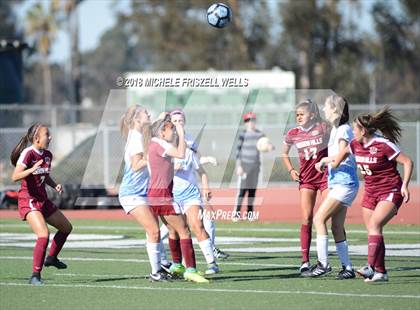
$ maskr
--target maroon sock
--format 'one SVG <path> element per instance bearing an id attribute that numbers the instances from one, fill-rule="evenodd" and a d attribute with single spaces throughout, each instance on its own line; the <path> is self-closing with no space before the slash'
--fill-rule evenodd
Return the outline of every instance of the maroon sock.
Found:
<path id="1" fill-rule="evenodd" d="M 309 257 L 311 241 L 312 233 L 312 225 L 308 224 L 310 225 L 301 225 L 300 235 L 301 247 L 302 258 L 302 262 L 306 262 L 309 261 Z"/>
<path id="2" fill-rule="evenodd" d="M 174 239 L 168 238 L 169 242 L 169 246 L 172 258 L 172 261 L 175 263 L 181 263 L 182 261 L 182 256 L 180 240 L 178 239 Z"/>
<path id="3" fill-rule="evenodd" d="M 50 247 L 49 256 L 57 257 L 63 246 L 69 234 L 58 231 L 55 235 L 52 242 Z"/>
<path id="4" fill-rule="evenodd" d="M 385 264 L 385 246 L 383 238 L 383 236 L 379 236 L 381 237 L 380 242 L 380 246 L 377 255 L 374 266 L 375 270 L 382 273 L 386 273 Z"/>
<path id="5" fill-rule="evenodd" d="M 186 267 L 189 268 L 196 268 L 195 252 L 194 251 L 192 243 L 192 239 L 191 238 L 189 239 L 181 239 L 180 241 L 182 254 L 185 260 Z"/>
<path id="6" fill-rule="evenodd" d="M 368 238 L 368 264 L 373 267 L 375 267 L 375 265 L 379 252 L 380 252 L 381 244 L 383 241 L 383 239 L 381 235 L 369 235 Z"/>
<path id="7" fill-rule="evenodd" d="M 44 262 L 46 251 L 48 244 L 49 238 L 47 237 L 42 237 L 37 239 L 34 249 L 33 256 L 33 272 L 41 272 Z"/>

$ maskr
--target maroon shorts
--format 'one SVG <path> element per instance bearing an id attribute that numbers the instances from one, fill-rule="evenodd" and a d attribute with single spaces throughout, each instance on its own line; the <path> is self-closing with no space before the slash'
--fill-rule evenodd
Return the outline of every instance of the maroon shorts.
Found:
<path id="1" fill-rule="evenodd" d="M 328 183 L 326 179 L 324 179 L 320 182 L 314 183 L 300 183 L 299 186 L 299 190 L 304 188 L 313 190 L 322 192 L 327 189 L 328 189 Z"/>
<path id="2" fill-rule="evenodd" d="M 182 214 L 180 206 L 175 202 L 174 202 L 172 194 L 168 189 L 155 189 L 151 188 L 148 192 L 148 202 L 150 207 L 152 211 L 156 216 L 163 215 L 175 215 Z"/>
<path id="3" fill-rule="evenodd" d="M 401 207 L 403 201 L 403 197 L 400 191 L 396 192 L 389 192 L 377 193 L 373 194 L 365 192 L 363 199 L 362 204 L 363 207 L 368 209 L 375 210 L 375 209 L 377 205 L 380 201 L 387 201 L 392 202 L 396 206 L 397 210 Z"/>
<path id="4" fill-rule="evenodd" d="M 45 219 L 46 219 L 56 212 L 58 209 L 50 200 L 40 201 L 37 200 L 32 198 L 19 198 L 18 201 L 18 208 L 19 214 L 22 220 L 26 220 L 27 214 L 32 211 L 40 211 Z"/>

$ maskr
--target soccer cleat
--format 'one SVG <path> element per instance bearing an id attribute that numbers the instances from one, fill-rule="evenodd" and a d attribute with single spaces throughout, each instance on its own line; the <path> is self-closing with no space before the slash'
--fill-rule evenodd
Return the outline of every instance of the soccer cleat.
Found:
<path id="1" fill-rule="evenodd" d="M 387 282 L 389 279 L 387 273 L 383 273 L 377 272 L 375 271 L 373 276 L 371 278 L 367 278 L 363 281 L 367 283 L 380 282 Z"/>
<path id="2" fill-rule="evenodd" d="M 170 267 L 173 265 L 169 262 L 166 264 L 161 264 L 161 268 L 168 273 L 172 273 L 170 271 Z"/>
<path id="3" fill-rule="evenodd" d="M 152 282 L 167 282 L 171 281 L 171 278 L 163 271 L 161 270 L 154 274 L 151 273 L 149 276 L 149 281 Z"/>
<path id="4" fill-rule="evenodd" d="M 220 259 L 227 259 L 230 255 L 227 253 L 226 253 L 215 247 L 213 250 L 214 256 L 215 258 Z"/>
<path id="5" fill-rule="evenodd" d="M 239 216 L 233 216 L 232 218 L 232 222 L 239 222 L 241 220 Z"/>
<path id="6" fill-rule="evenodd" d="M 43 285 L 43 281 L 42 281 L 39 273 L 33 273 L 31 277 L 28 282 L 29 284 L 36 285 Z"/>
<path id="7" fill-rule="evenodd" d="M 218 273 L 220 271 L 218 265 L 214 262 L 209 264 L 208 263 L 207 270 L 205 272 L 206 275 L 209 275 Z"/>
<path id="8" fill-rule="evenodd" d="M 45 259 L 44 266 L 47 267 L 53 266 L 56 267 L 58 269 L 66 269 L 67 267 L 67 265 L 61 261 L 56 257 L 50 256 L 49 256 Z"/>
<path id="9" fill-rule="evenodd" d="M 328 265 L 324 267 L 319 261 L 317 264 L 318 265 L 313 266 L 310 270 L 307 271 L 302 273 L 301 275 L 305 277 L 317 277 L 325 275 L 331 272 L 332 270 L 330 264 L 326 264 Z"/>
<path id="10" fill-rule="evenodd" d="M 184 279 L 188 281 L 199 283 L 209 283 L 209 281 L 202 276 L 197 272 L 195 268 L 187 268 L 187 269 L 184 274 Z"/>
<path id="11" fill-rule="evenodd" d="M 355 278 L 355 273 L 353 269 L 350 270 L 346 269 L 347 268 L 343 266 L 342 270 L 338 273 L 337 278 L 338 279 L 340 280 L 351 279 Z"/>
<path id="12" fill-rule="evenodd" d="M 370 265 L 366 265 L 356 271 L 359 275 L 366 279 L 368 279 L 372 278 L 375 272 L 371 266 Z"/>
<path id="13" fill-rule="evenodd" d="M 170 266 L 169 270 L 170 274 L 174 277 L 180 277 L 184 274 L 185 270 L 185 268 L 182 264 L 178 263 L 174 263 Z"/>
<path id="14" fill-rule="evenodd" d="M 301 267 L 300 265 L 299 271 L 301 274 L 305 272 L 310 270 L 312 266 L 311 265 L 309 261 L 305 262 L 302 262 Z"/>

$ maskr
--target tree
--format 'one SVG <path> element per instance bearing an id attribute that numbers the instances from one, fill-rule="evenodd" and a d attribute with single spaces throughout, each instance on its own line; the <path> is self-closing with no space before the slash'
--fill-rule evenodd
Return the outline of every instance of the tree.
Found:
<path id="1" fill-rule="evenodd" d="M 43 4 L 39 2 L 34 4 L 29 10 L 26 17 L 26 33 L 30 38 L 32 37 L 35 43 L 37 49 L 40 54 L 42 62 L 43 74 L 44 96 L 44 103 L 48 105 L 52 105 L 52 86 L 51 73 L 48 59 L 53 41 L 58 28 L 57 21 L 57 13 L 59 9 L 59 0 L 52 0 L 49 4 L 48 8 L 46 9 Z"/>

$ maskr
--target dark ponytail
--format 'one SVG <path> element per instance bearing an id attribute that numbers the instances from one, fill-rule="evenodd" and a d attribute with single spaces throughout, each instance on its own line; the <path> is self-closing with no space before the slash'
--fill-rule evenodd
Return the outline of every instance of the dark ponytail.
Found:
<path id="1" fill-rule="evenodd" d="M 20 155 L 25 148 L 26 148 L 29 143 L 32 143 L 34 138 L 38 132 L 40 128 L 44 126 L 40 123 L 36 123 L 29 128 L 25 136 L 22 137 L 19 142 L 14 148 L 12 151 L 10 158 L 11 162 L 13 166 L 16 166 L 18 160 Z"/>
<path id="2" fill-rule="evenodd" d="M 394 143 L 398 143 L 401 137 L 401 128 L 396 117 L 392 113 L 389 107 L 387 106 L 379 111 L 373 114 L 363 114 L 358 116 L 355 121 L 358 126 L 365 128 L 368 134 L 372 135 L 379 130 L 383 135 L 387 139 Z"/>

